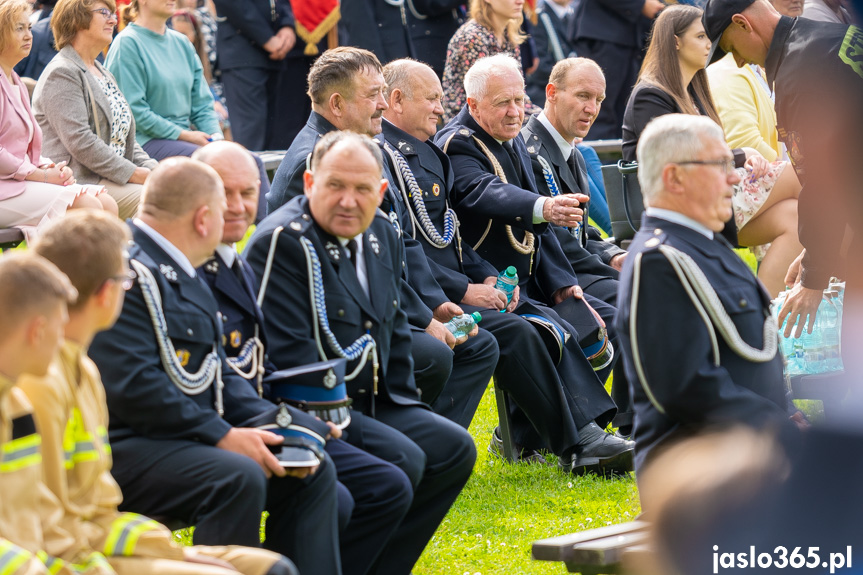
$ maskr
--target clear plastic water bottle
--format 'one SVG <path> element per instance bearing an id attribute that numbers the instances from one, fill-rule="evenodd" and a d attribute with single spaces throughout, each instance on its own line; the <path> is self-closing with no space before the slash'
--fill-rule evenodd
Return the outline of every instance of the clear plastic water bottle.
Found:
<path id="1" fill-rule="evenodd" d="M 511 302 L 515 288 L 518 284 L 519 280 L 516 268 L 513 266 L 509 266 L 499 274 L 494 287 L 499 290 L 505 293 L 507 298 L 507 306 Z M 501 312 L 506 311 L 503 308 Z"/>
<path id="2" fill-rule="evenodd" d="M 842 369 L 842 365 L 840 343 L 840 315 L 839 310 L 836 304 L 838 300 L 838 293 L 831 290 L 826 291 L 823 300 L 819 307 L 818 315 L 820 316 L 820 327 L 822 331 L 822 340 L 824 347 L 824 371 L 837 371 Z"/>
<path id="3" fill-rule="evenodd" d="M 467 335 L 473 329 L 474 325 L 480 322 L 482 318 L 479 312 L 474 312 L 470 314 L 464 314 L 453 317 L 450 321 L 444 324 L 445 326 L 453 335 L 457 339 Z"/>

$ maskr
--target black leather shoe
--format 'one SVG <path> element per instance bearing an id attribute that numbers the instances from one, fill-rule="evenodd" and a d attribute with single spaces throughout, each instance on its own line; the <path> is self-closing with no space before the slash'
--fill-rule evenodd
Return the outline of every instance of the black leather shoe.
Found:
<path id="1" fill-rule="evenodd" d="M 606 432 L 592 422 L 579 430 L 580 440 L 572 457 L 567 470 L 567 463 L 561 457 L 561 468 L 576 475 L 581 475 L 592 472 L 606 477 L 623 474 L 633 470 L 633 457 L 635 443 Z"/>
<path id="2" fill-rule="evenodd" d="M 531 449 L 526 449 L 514 443 L 512 448 L 517 455 L 517 461 L 520 462 L 534 463 L 544 465 L 550 465 L 538 451 Z M 488 447 L 488 452 L 505 460 L 503 442 L 501 438 L 499 428 L 495 428 Z"/>

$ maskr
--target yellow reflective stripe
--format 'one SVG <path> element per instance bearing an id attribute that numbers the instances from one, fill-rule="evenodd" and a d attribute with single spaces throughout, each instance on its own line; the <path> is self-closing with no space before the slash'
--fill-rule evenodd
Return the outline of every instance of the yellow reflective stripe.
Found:
<path id="1" fill-rule="evenodd" d="M 98 570 L 99 569 L 109 572 L 113 572 L 114 571 L 107 559 L 100 553 L 94 552 L 89 555 L 84 563 L 71 565 L 72 569 L 77 572 L 82 573 L 94 568 Z"/>
<path id="2" fill-rule="evenodd" d="M 55 575 L 63 568 L 64 562 L 59 559 L 49 555 L 43 551 L 38 551 L 36 555 L 40 561 L 44 564 L 46 568 L 51 575 Z"/>
<path id="3" fill-rule="evenodd" d="M 133 554 L 135 546 L 141 534 L 161 527 L 157 522 L 144 516 L 130 513 L 124 514 L 112 524 L 108 537 L 106 539 L 103 552 L 105 556 L 129 556 Z"/>
<path id="4" fill-rule="evenodd" d="M 99 459 L 100 454 L 96 447 L 93 435 L 86 430 L 84 425 L 83 418 L 78 407 L 73 407 L 71 416 L 68 421 L 64 433 L 63 443 L 65 455 L 65 460 L 64 465 L 66 469 L 72 469 L 76 463 L 83 461 L 95 461 Z"/>
<path id="5" fill-rule="evenodd" d="M 14 545 L 4 540 L 0 542 L 0 575 L 11 575 L 28 562 L 33 557 L 30 553 L 23 549 Z"/>
<path id="6" fill-rule="evenodd" d="M 27 436 L 9 441 L 0 447 L 0 473 L 16 471 L 29 466 L 40 464 L 42 460 L 40 451 L 41 441 L 41 436 L 37 434 L 32 434 Z"/>
<path id="7" fill-rule="evenodd" d="M 112 450 L 109 441 L 107 429 L 103 426 L 97 426 L 97 434 L 102 443 L 103 449 L 107 454 L 111 454 Z"/>

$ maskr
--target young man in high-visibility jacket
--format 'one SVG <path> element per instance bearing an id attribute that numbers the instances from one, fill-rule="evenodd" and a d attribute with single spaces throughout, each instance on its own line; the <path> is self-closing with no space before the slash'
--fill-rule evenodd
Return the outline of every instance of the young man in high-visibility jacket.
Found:
<path id="1" fill-rule="evenodd" d="M 31 252 L 3 256 L 0 260 L 0 495 L 0 575 L 72 575 L 78 573 L 89 575 L 109 575 L 112 569 L 98 552 L 76 557 L 78 565 L 70 565 L 50 552 L 47 543 L 62 512 L 60 504 L 43 482 L 40 449 L 41 438 L 36 429 L 30 403 L 15 383 L 24 374 L 39 376 L 45 375 L 62 337 L 67 315 L 67 302 L 75 300 L 76 294 L 66 277 L 52 264 Z"/>
<path id="2" fill-rule="evenodd" d="M 123 295 L 133 279 L 124 250 L 130 238 L 127 227 L 117 219 L 83 211 L 55 223 L 42 233 L 33 250 L 66 272 L 79 294 L 77 302 L 69 306 L 69 321 L 59 353 L 44 377 L 23 376 L 18 383 L 35 407 L 36 424 L 42 436 L 42 464 L 45 482 L 62 507 L 54 532 L 45 534 L 46 549 L 52 554 L 76 563 L 96 551 L 102 553 L 112 569 L 121 575 L 132 573 L 139 575 L 230 575 L 237 572 L 247 575 L 288 575 L 297 573 L 292 563 L 279 554 L 261 549 L 236 546 L 207 546 L 181 547 L 174 542 L 170 530 L 146 516 L 117 511 L 123 495 L 110 472 L 112 460 L 107 437 L 108 411 L 101 379 L 96 367 L 85 352 L 95 334 L 112 326 L 122 307 Z"/>

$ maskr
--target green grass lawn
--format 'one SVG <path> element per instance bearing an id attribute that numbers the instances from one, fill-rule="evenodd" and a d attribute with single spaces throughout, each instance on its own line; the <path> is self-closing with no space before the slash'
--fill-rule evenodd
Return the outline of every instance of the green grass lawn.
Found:
<path id="1" fill-rule="evenodd" d="M 563 564 L 532 561 L 530 553 L 532 540 L 633 520 L 640 510 L 634 477 L 608 480 L 593 476 L 575 477 L 559 472 L 556 467 L 506 463 L 486 452 L 490 434 L 498 422 L 493 390 L 490 386 L 484 397 L 470 429 L 477 445 L 478 457 L 473 476 L 441 525 L 414 570 L 415 575 L 449 574 L 458 575 L 562 574 L 566 572 Z"/>

